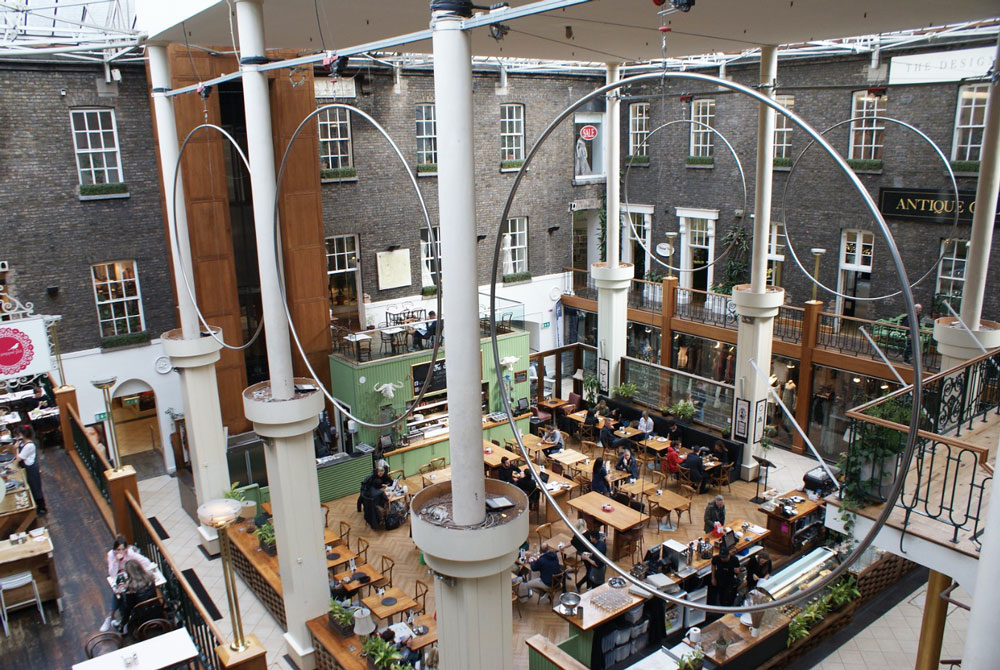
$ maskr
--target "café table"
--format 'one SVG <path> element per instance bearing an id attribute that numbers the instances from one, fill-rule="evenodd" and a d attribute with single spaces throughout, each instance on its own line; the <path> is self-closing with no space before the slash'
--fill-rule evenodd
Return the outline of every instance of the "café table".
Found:
<path id="1" fill-rule="evenodd" d="M 435 470 L 427 474 L 422 475 L 422 487 L 426 487 L 436 483 L 447 482 L 451 480 L 451 467 L 447 465 L 447 467 Z"/>
<path id="2" fill-rule="evenodd" d="M 626 479 L 630 476 L 628 472 L 621 471 L 614 469 L 613 464 L 605 462 L 608 467 L 607 477 L 609 484 L 613 485 L 622 479 Z M 583 474 L 592 479 L 595 460 L 576 463 L 572 468 L 576 474 Z"/>
<path id="3" fill-rule="evenodd" d="M 667 522 L 665 525 L 661 520 L 659 524 L 659 530 L 664 531 L 675 531 L 679 526 L 682 512 L 688 511 L 690 517 L 690 510 L 692 501 L 672 491 L 665 489 L 650 495 L 649 500 L 668 513 L 666 516 Z M 677 525 L 673 524 L 670 516 L 673 512 L 677 512 Z"/>
<path id="4" fill-rule="evenodd" d="M 197 659 L 198 652 L 187 630 L 182 627 L 169 632 L 110 652 L 72 666 L 72 670 L 120 670 L 127 667 L 138 668 L 142 670 L 159 670 Z"/>
<path id="5" fill-rule="evenodd" d="M 569 404 L 568 402 L 558 398 L 552 398 L 538 402 L 538 405 L 549 410 L 552 416 L 553 425 L 555 425 L 557 413 L 556 410 L 560 407 Z"/>
<path id="6" fill-rule="evenodd" d="M 406 644 L 411 650 L 418 651 L 437 642 L 437 636 L 436 621 L 433 615 L 423 614 L 415 617 L 414 616 L 413 627 L 422 626 L 427 627 L 427 632 L 421 635 L 414 635 Z"/>
<path id="7" fill-rule="evenodd" d="M 570 448 L 564 448 L 563 450 L 550 456 L 549 459 L 567 468 L 571 468 L 576 464 L 589 459 L 589 456 Z"/>
<path id="8" fill-rule="evenodd" d="M 357 560 L 357 555 L 347 547 L 343 545 L 332 546 L 327 553 L 327 565 L 328 571 L 349 563 L 352 559 Z"/>
<path id="9" fill-rule="evenodd" d="M 651 493 L 655 491 L 657 487 L 656 483 L 649 478 L 642 478 L 631 482 L 619 483 L 617 487 L 618 491 L 637 498 L 646 493 Z"/>
<path id="10" fill-rule="evenodd" d="M 614 431 L 614 435 L 619 438 L 623 438 L 630 439 L 636 435 L 641 434 L 641 431 L 637 428 L 630 426 L 625 426 L 627 427 L 622 427 Z"/>
<path id="11" fill-rule="evenodd" d="M 544 462 L 544 458 L 543 454 L 545 449 L 551 448 L 551 445 L 544 443 L 541 437 L 530 433 L 521 435 L 522 442 L 534 461 L 538 463 Z"/>
<path id="12" fill-rule="evenodd" d="M 651 437 L 639 442 L 638 444 L 648 450 L 654 452 L 660 457 L 670 444 L 668 439 L 664 437 Z"/>
<path id="13" fill-rule="evenodd" d="M 350 333 L 344 337 L 345 340 L 354 343 L 358 360 L 360 360 L 361 352 L 360 342 L 367 340 L 371 340 L 370 336 L 363 333 Z"/>
<path id="14" fill-rule="evenodd" d="M 352 595 L 359 590 L 367 586 L 370 586 L 384 579 L 384 575 L 378 571 L 370 564 L 366 563 L 357 567 L 356 571 L 347 570 L 334 574 L 334 580 L 341 583 L 348 593 Z M 353 578 L 353 576 L 359 573 L 366 575 L 369 579 L 366 583 Z"/>
<path id="15" fill-rule="evenodd" d="M 606 525 L 615 530 L 612 547 L 611 560 L 619 560 L 625 545 L 623 534 L 641 524 L 649 518 L 647 514 L 641 513 L 628 506 L 611 499 L 599 493 L 591 492 L 569 500 L 568 504 L 576 509 L 583 515 L 598 523 Z M 611 511 L 605 511 L 604 506 L 609 504 Z"/>
<path id="16" fill-rule="evenodd" d="M 418 603 L 403 591 L 396 587 L 386 588 L 383 596 L 376 593 L 362 599 L 362 604 L 372 612 L 377 618 L 387 620 L 390 624 L 394 615 L 419 607 Z"/>
<path id="17" fill-rule="evenodd" d="M 383 328 L 381 332 L 390 336 L 392 353 L 397 353 L 397 350 L 405 350 L 407 344 L 406 339 L 407 332 L 405 328 L 400 326 L 392 326 L 394 327 Z"/>
<path id="18" fill-rule="evenodd" d="M 19 423 L 22 421 L 20 413 L 12 411 L 4 414 L 0 414 L 0 426 L 9 425 Z"/>
<path id="19" fill-rule="evenodd" d="M 31 388 L 20 391 L 16 391 L 4 394 L 0 394 L 0 404 L 4 404 L 21 400 L 31 397 L 35 393 Z"/>
<path id="20" fill-rule="evenodd" d="M 582 425 L 586 417 L 586 413 L 585 409 L 580 411 L 565 415 L 569 419 L 576 422 L 577 424 Z M 608 423 L 613 426 L 616 422 L 612 419 L 608 417 L 601 417 L 595 425 L 595 430 L 600 431 L 606 423 Z"/>
<path id="21" fill-rule="evenodd" d="M 506 449 L 487 440 L 483 440 L 484 460 L 485 465 L 488 469 L 493 470 L 500 467 L 502 458 L 507 457 L 512 464 L 522 461 L 522 459 L 520 455 Z"/>
<path id="22" fill-rule="evenodd" d="M 554 498 L 560 498 L 565 495 L 568 498 L 571 492 L 579 488 L 579 483 L 554 472 L 546 471 L 548 475 L 548 480 L 545 487 Z M 560 517 L 554 508 L 546 502 L 546 522 L 551 523 L 559 521 Z M 521 472 L 526 476 L 532 476 L 527 471 L 527 465 L 521 467 Z"/>
<path id="23" fill-rule="evenodd" d="M 40 407 L 28 412 L 28 416 L 31 421 L 38 421 L 45 418 L 55 417 L 59 415 L 59 407 L 48 407 L 42 408 Z"/>
<path id="24" fill-rule="evenodd" d="M 26 531 L 37 520 L 37 505 L 26 483 L 26 474 L 24 469 L 12 463 L 0 464 L 0 470 L 6 472 L 5 477 L 6 482 L 14 482 L 18 485 L 7 491 L 0 501 L 0 538 L 7 538 L 10 534 Z M 6 486 L 5 481 L 0 481 L 0 485 Z"/>

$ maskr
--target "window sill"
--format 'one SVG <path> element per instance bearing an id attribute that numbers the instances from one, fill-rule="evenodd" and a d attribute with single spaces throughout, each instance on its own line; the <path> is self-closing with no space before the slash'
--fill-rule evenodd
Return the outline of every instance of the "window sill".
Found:
<path id="1" fill-rule="evenodd" d="M 321 184 L 346 183 L 354 183 L 359 181 L 359 178 L 355 176 L 356 177 L 340 178 L 321 178 Z"/>
<path id="2" fill-rule="evenodd" d="M 93 195 L 78 195 L 79 201 L 91 201 L 117 199 L 127 199 L 131 197 L 129 192 L 124 193 L 103 194 Z"/>
<path id="3" fill-rule="evenodd" d="M 786 173 L 791 172 L 792 168 L 789 166 L 773 166 L 772 168 L 774 172 L 784 172 Z"/>
<path id="4" fill-rule="evenodd" d="M 635 162 L 623 161 L 622 166 L 626 168 L 650 168 L 650 162 L 641 163 L 643 162 Z"/>
<path id="5" fill-rule="evenodd" d="M 499 170 L 500 173 L 516 173 L 520 171 L 521 167 L 513 168 L 502 168 L 502 166 Z M 529 173 L 530 168 L 524 171 Z"/>
<path id="6" fill-rule="evenodd" d="M 417 172 L 416 175 L 419 178 L 429 178 L 433 177 L 436 178 L 439 174 L 436 172 Z"/>
<path id="7" fill-rule="evenodd" d="M 714 163 L 712 164 L 685 164 L 686 169 L 698 169 L 703 170 L 707 169 L 709 170 L 714 168 Z"/>
<path id="8" fill-rule="evenodd" d="M 575 186 L 606 183 L 606 179 L 605 175 L 595 175 L 591 176 L 575 176 L 571 183 Z"/>
<path id="9" fill-rule="evenodd" d="M 857 169 L 853 170 L 855 174 L 862 175 L 879 175 L 883 174 L 883 169 L 871 170 L 867 170 Z"/>
<path id="10" fill-rule="evenodd" d="M 976 172 L 963 172 L 955 171 L 954 174 L 956 178 L 978 178 L 980 173 Z M 949 176 L 949 172 L 941 172 L 945 176 Z"/>
<path id="11" fill-rule="evenodd" d="M 502 282 L 502 287 L 509 287 L 513 286 L 531 284 L 534 279 L 525 279 L 523 280 L 514 281 L 506 282 Z"/>

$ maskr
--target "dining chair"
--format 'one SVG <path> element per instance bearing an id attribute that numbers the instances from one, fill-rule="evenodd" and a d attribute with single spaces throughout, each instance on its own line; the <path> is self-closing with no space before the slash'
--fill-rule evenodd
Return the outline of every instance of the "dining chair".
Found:
<path id="1" fill-rule="evenodd" d="M 415 611 L 419 614 L 426 614 L 426 599 L 429 588 L 427 584 L 419 579 L 415 579 L 415 585 L 414 600 L 418 602 L 418 607 Z"/>
<path id="2" fill-rule="evenodd" d="M 697 492 L 693 486 L 682 484 L 680 486 L 680 492 L 682 496 L 688 499 L 689 504 L 686 510 L 688 512 L 689 522 L 690 524 L 692 522 L 691 513 L 691 504 Z M 684 510 L 678 510 L 678 521 L 680 517 L 680 511 Z"/>
<path id="3" fill-rule="evenodd" d="M 361 340 L 356 343 L 358 346 L 358 361 L 372 360 L 371 345 L 371 339 L 364 340 Z"/>
<path id="4" fill-rule="evenodd" d="M 368 551 L 370 544 L 368 540 L 360 536 L 357 539 L 357 549 L 355 553 L 360 560 L 359 563 L 368 563 Z"/>
<path id="5" fill-rule="evenodd" d="M 731 469 L 725 465 L 722 465 L 717 468 L 717 474 L 713 475 L 710 481 L 710 486 L 721 490 L 725 486 L 732 494 L 731 485 Z"/>
<path id="6" fill-rule="evenodd" d="M 422 475 L 426 475 L 434 471 L 435 469 L 431 462 L 423 465 L 419 466 L 419 473 Z"/>
<path id="7" fill-rule="evenodd" d="M 340 541 L 349 549 L 350 541 L 351 527 L 349 523 L 342 520 L 339 524 Z"/>
<path id="8" fill-rule="evenodd" d="M 174 629 L 170 621 L 162 618 L 155 618 L 146 621 L 136 630 L 133 636 L 137 641 L 144 641 L 171 631 Z"/>
<path id="9" fill-rule="evenodd" d="M 436 470 L 445 468 L 447 466 L 447 462 L 445 457 L 436 457 L 431 460 L 429 464 L 433 467 L 431 468 Z"/>
<path id="10" fill-rule="evenodd" d="M 566 570 L 564 566 L 562 571 L 552 575 L 552 580 L 550 586 L 539 591 L 538 603 L 540 603 L 543 596 L 548 596 L 550 603 L 555 603 L 556 593 L 565 592 L 565 584 Z"/>
<path id="11" fill-rule="evenodd" d="M 97 633 L 89 637 L 85 644 L 85 653 L 88 659 L 92 659 L 122 648 L 124 645 L 124 639 L 121 634 L 113 631 L 106 631 Z"/>
<path id="12" fill-rule="evenodd" d="M 545 523 L 536 527 L 535 531 L 538 538 L 539 546 L 540 547 L 543 541 L 549 540 L 552 536 L 552 523 Z"/>
<path id="13" fill-rule="evenodd" d="M 642 499 L 651 520 L 655 520 L 656 532 L 660 534 L 660 522 L 663 517 L 668 515 L 671 513 L 652 500 L 649 494 L 643 492 Z M 647 520 L 647 528 L 649 522 Z"/>
<path id="14" fill-rule="evenodd" d="M 394 470 L 388 471 L 388 475 L 391 480 L 396 481 L 405 479 L 405 473 L 403 469 L 398 469 Z"/>
<path id="15" fill-rule="evenodd" d="M 389 556 L 383 554 L 381 558 L 380 569 L 384 579 L 382 581 L 386 586 L 390 588 L 393 586 L 392 581 L 392 575 L 394 568 L 395 560 Z"/>

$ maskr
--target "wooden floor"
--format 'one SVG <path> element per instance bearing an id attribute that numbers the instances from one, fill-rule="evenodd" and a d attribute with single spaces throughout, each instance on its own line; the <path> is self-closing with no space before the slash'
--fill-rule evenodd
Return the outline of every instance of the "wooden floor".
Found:
<path id="1" fill-rule="evenodd" d="M 337 531 L 339 520 L 345 520 L 352 525 L 351 547 L 356 548 L 356 537 L 360 535 L 370 542 L 369 562 L 377 562 L 383 553 L 395 559 L 394 584 L 408 593 L 413 593 L 416 579 L 420 579 L 431 587 L 427 601 L 427 612 L 433 612 L 434 585 L 427 568 L 419 563 L 419 552 L 410 537 L 408 523 L 392 531 L 373 531 L 365 525 L 362 515 L 356 511 L 356 496 L 349 497 L 325 503 L 330 509 L 329 520 L 330 528 Z M 567 622 L 551 612 L 551 606 L 546 599 L 539 605 L 536 598 L 521 604 L 514 612 L 514 668 L 524 668 L 528 666 L 526 639 L 539 633 L 556 642 L 565 640 L 569 634 Z M 702 534 L 705 506 L 713 499 L 716 492 L 697 496 L 692 507 L 690 523 L 685 513 L 678 531 L 657 533 L 655 520 L 645 534 L 646 548 L 671 538 L 684 542 Z M 739 481 L 732 484 L 732 494 L 727 489 L 722 492 L 726 500 L 727 518 L 743 518 L 765 525 L 766 519 L 748 499 L 754 496 L 755 484 Z M 540 523 L 544 523 L 544 510 L 540 520 L 532 516 L 530 540 L 533 548 L 537 547 L 538 541 L 533 529 Z M 411 492 L 419 490 L 421 484 L 419 475 L 406 480 Z M 785 560 L 781 555 L 771 552 L 777 566 Z M 627 569 L 632 565 L 626 558 L 617 563 Z M 573 519 L 576 515 L 572 508 L 565 506 Z"/>
<path id="2" fill-rule="evenodd" d="M 98 630 L 105 616 L 109 592 L 105 577 L 107 569 L 106 552 L 110 549 L 112 537 L 68 455 L 61 447 L 49 447 L 41 451 L 41 468 L 43 488 L 49 513 L 38 521 L 47 526 L 53 540 L 56 565 L 65 607 L 62 613 L 58 613 L 54 603 L 46 603 L 45 610 L 48 625 L 42 625 L 35 607 L 26 607 L 9 613 L 10 637 L 0 644 L 0 669 L 65 669 L 86 658 L 83 650 L 86 639 Z"/>

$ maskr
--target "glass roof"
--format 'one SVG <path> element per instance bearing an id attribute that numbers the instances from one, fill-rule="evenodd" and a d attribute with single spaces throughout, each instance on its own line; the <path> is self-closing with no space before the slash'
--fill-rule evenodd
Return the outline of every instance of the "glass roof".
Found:
<path id="1" fill-rule="evenodd" d="M 140 35 L 135 29 L 135 0 L 0 0 L 0 57 L 57 56 L 67 58 L 104 61 L 122 57 L 134 52 L 140 44 Z"/>

